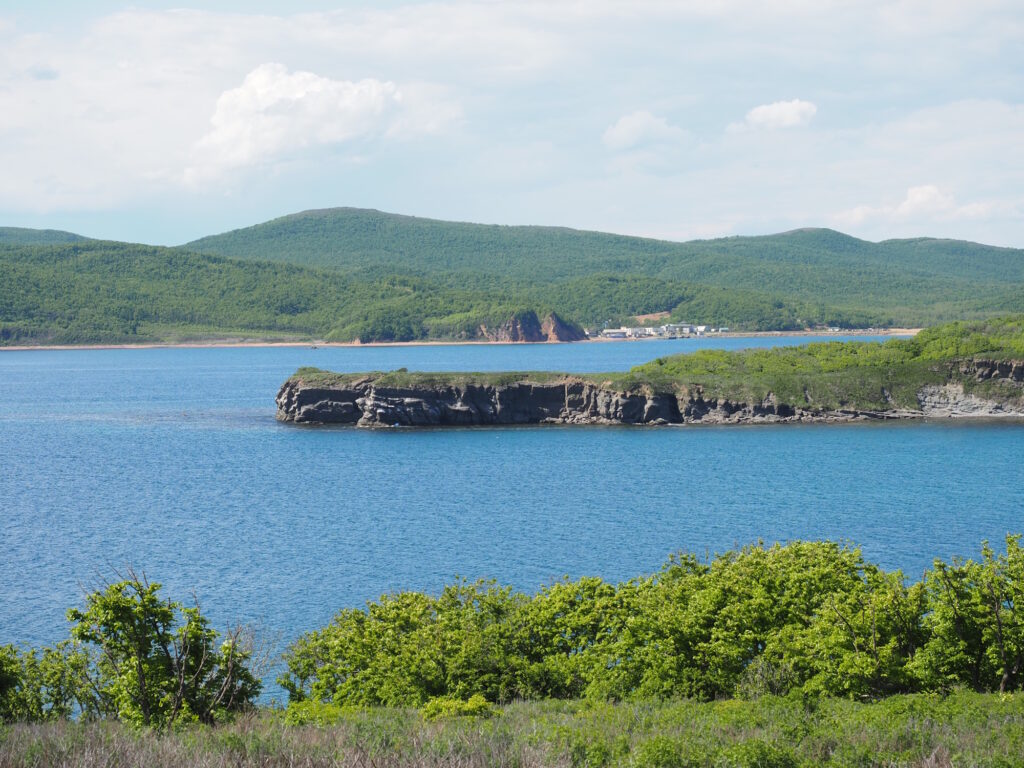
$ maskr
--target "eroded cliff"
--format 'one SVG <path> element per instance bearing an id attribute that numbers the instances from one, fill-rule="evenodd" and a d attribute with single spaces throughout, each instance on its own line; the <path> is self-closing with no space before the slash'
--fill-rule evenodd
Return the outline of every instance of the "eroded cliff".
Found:
<path id="1" fill-rule="evenodd" d="M 439 426 L 541 424 L 722 424 L 800 422 L 828 422 L 935 417 L 1024 417 L 1024 361 L 965 360 L 948 365 L 936 382 L 921 385 L 915 407 L 890 402 L 888 407 L 861 408 L 855 403 L 822 409 L 809 402 L 781 402 L 772 391 L 753 403 L 723 396 L 698 385 L 676 382 L 659 387 L 652 385 L 621 386 L 598 377 L 551 374 L 389 374 L 339 375 L 305 368 L 283 384 L 277 396 L 277 419 L 308 424 L 350 424 L 360 426 Z"/>

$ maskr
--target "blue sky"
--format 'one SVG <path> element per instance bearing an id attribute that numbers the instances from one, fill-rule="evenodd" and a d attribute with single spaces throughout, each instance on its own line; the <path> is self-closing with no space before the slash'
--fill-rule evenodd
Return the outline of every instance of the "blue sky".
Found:
<path id="1" fill-rule="evenodd" d="M 64 228 L 94 236 L 172 244 L 305 209 L 344 205 L 462 221 L 559 225 L 676 239 L 776 232 L 804 226 L 829 226 L 872 240 L 929 235 L 1024 247 L 1024 13 L 1019 2 L 785 0 L 759 3 L 673 0 L 383 3 L 212 2 L 190 8 L 158 2 L 101 2 L 0 4 L 0 225 Z"/>

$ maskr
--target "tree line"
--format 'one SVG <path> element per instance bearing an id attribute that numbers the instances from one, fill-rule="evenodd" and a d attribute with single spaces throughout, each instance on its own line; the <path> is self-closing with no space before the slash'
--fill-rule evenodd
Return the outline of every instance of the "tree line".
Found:
<path id="1" fill-rule="evenodd" d="M 362 609 L 341 610 L 330 625 L 301 637 L 286 654 L 288 671 L 280 680 L 293 701 L 311 700 L 339 705 L 421 706 L 440 696 L 464 700 L 480 694 L 488 701 L 593 698 L 603 700 L 689 698 L 703 700 L 791 693 L 872 699 L 900 693 L 966 689 L 1004 692 L 1020 689 L 1024 676 L 1024 557 L 1019 536 L 1009 536 L 1002 554 L 984 545 L 981 560 L 936 561 L 920 582 L 908 583 L 901 572 L 888 572 L 864 560 L 860 551 L 829 542 L 797 542 L 785 545 L 751 546 L 703 562 L 693 555 L 675 555 L 657 573 L 616 585 L 594 577 L 557 582 L 530 596 L 487 581 L 453 583 L 436 596 L 413 592 L 388 595 Z"/>

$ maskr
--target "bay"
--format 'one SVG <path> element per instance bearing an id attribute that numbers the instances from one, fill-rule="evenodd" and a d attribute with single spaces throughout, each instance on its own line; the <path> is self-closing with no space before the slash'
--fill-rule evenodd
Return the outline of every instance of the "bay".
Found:
<path id="1" fill-rule="evenodd" d="M 402 588 L 436 591 L 455 577 L 490 578 L 529 591 L 559 578 L 594 574 L 616 581 L 656 570 L 673 551 L 712 553 L 759 541 L 830 538 L 858 544 L 868 559 L 918 579 L 933 557 L 976 556 L 981 541 L 1024 529 L 1024 426 L 998 423 L 935 423 L 667 428 L 557 427 L 366 431 L 349 428 L 304 428 L 275 422 L 273 397 L 283 380 L 302 364 L 337 370 L 621 370 L 658 356 L 710 346 L 729 348 L 810 341 L 804 336 L 548 345 L 459 345 L 418 347 L 149 349 L 1 352 L 0 360 L 0 643 L 48 644 L 66 636 L 65 610 L 126 565 L 142 570 L 179 600 L 194 592 L 215 626 L 252 622 L 282 644 L 327 622 L 336 611 Z"/>

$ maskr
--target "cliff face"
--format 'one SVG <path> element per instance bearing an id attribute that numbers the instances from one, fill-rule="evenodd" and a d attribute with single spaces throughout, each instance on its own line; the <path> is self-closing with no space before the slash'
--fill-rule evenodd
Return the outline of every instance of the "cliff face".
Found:
<path id="1" fill-rule="evenodd" d="M 828 410 L 779 402 L 772 393 L 760 402 L 750 403 L 709 396 L 699 387 L 671 392 L 619 391 L 580 377 L 567 376 L 544 382 L 521 381 L 505 384 L 473 383 L 390 386 L 371 375 L 335 385 L 307 384 L 299 375 L 286 381 L 277 395 L 277 419 L 299 423 L 350 424 L 361 426 L 419 426 L 525 424 L 721 424 L 803 422 L 826 422 L 933 417 L 1024 417 L 1024 361 L 1010 362 L 971 361 L 952 371 L 949 384 L 924 386 L 918 396 L 918 409 L 859 410 L 855 408 Z M 965 382 L 992 382 L 1005 390 L 999 397 L 964 391 Z"/>
<path id="2" fill-rule="evenodd" d="M 507 342 L 532 342 L 577 341 L 586 338 L 580 329 L 563 321 L 556 313 L 550 313 L 542 322 L 532 310 L 514 315 L 502 324 L 494 328 L 483 325 L 480 328 L 480 336 L 490 341 Z"/>
<path id="3" fill-rule="evenodd" d="M 551 313 L 544 320 L 541 325 L 541 331 L 546 340 L 552 342 L 579 341 L 584 339 L 585 335 L 582 330 L 577 326 L 568 324 L 564 321 L 555 313 Z"/>

